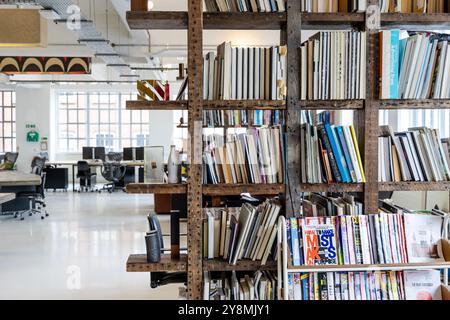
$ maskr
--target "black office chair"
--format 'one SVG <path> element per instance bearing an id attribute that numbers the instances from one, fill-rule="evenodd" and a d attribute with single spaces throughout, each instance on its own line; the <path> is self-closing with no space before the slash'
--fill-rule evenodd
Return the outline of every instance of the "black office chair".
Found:
<path id="1" fill-rule="evenodd" d="M 120 152 L 109 152 L 106 157 L 107 161 L 110 162 L 116 162 L 120 163 L 123 159 L 123 154 Z"/>
<path id="2" fill-rule="evenodd" d="M 4 156 L 3 162 L 0 167 L 0 169 L 7 170 L 13 170 L 17 161 L 19 154 L 20 153 L 6 152 Z"/>
<path id="3" fill-rule="evenodd" d="M 80 179 L 80 187 L 78 190 L 79 193 L 83 191 L 90 192 L 88 191 L 92 192 L 96 191 L 96 178 L 97 174 L 91 172 L 91 169 L 87 161 L 78 161 L 77 166 L 77 178 Z"/>
<path id="4" fill-rule="evenodd" d="M 103 186 L 102 190 L 107 190 L 110 194 L 118 189 L 124 190 L 124 187 L 118 187 L 119 182 L 123 179 L 126 173 L 126 166 L 116 162 L 104 162 L 101 173 L 104 179 L 109 182 Z"/>
<path id="5" fill-rule="evenodd" d="M 29 208 L 26 210 L 18 212 L 14 215 L 17 219 L 18 216 L 22 222 L 25 218 L 23 217 L 28 214 L 30 216 L 36 215 L 40 215 L 42 220 L 50 216 L 46 210 L 45 195 L 45 190 L 46 174 L 43 170 L 46 162 L 45 158 L 38 157 L 34 157 L 31 164 L 31 173 L 41 176 L 41 183 L 34 192 L 22 192 L 18 194 L 18 198 L 27 198 L 29 202 Z"/>

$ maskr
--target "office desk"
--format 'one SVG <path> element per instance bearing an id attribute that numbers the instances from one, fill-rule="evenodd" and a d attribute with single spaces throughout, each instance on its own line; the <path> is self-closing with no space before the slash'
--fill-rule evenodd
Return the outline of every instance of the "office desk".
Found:
<path id="1" fill-rule="evenodd" d="M 22 192 L 34 192 L 37 186 L 41 185 L 41 177 L 38 175 L 16 171 L 1 170 L 0 173 L 0 188 L 1 192 L 8 194 L 12 193 L 15 197 L 6 202 L 8 202 L 6 211 L 19 211 L 18 207 L 19 208 L 27 207 L 29 201 L 18 198 L 16 198 L 16 194 Z M 0 194 L 2 196 L 5 194 Z M 2 211 L 4 209 L 2 206 Z"/>
<path id="2" fill-rule="evenodd" d="M 70 161 L 60 161 L 46 162 L 46 166 L 56 166 L 54 167 L 63 166 L 67 166 L 72 167 L 72 190 L 75 190 L 75 169 L 77 165 L 78 161 L 72 161 L 68 160 Z M 128 167 L 144 167 L 144 162 L 142 161 L 123 161 L 120 163 Z M 87 161 L 88 165 L 91 167 L 102 167 L 104 162 L 100 161 L 80 160 L 83 161 Z"/>
<path id="3" fill-rule="evenodd" d="M 17 196 L 13 193 L 0 193 L 0 205 L 6 203 L 15 199 L 16 197 Z"/>
<path id="4" fill-rule="evenodd" d="M 0 187 L 10 187 L 33 186 L 39 186 L 41 183 L 41 177 L 38 175 L 18 171 L 4 170 L 0 170 Z"/>

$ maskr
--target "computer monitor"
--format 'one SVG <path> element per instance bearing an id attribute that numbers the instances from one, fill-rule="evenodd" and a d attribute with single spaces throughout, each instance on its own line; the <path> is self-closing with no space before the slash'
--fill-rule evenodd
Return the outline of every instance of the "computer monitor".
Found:
<path id="1" fill-rule="evenodd" d="M 94 159 L 96 160 L 100 160 L 105 161 L 106 159 L 106 154 L 105 147 L 96 147 L 95 150 Z"/>
<path id="2" fill-rule="evenodd" d="M 144 161 L 144 147 L 138 147 L 140 148 L 136 148 L 135 154 L 136 156 L 134 160 L 139 161 Z"/>
<path id="3" fill-rule="evenodd" d="M 83 160 L 93 160 L 94 158 L 94 148 L 92 147 L 83 147 L 83 152 L 82 150 L 83 156 Z"/>
<path id="4" fill-rule="evenodd" d="M 135 160 L 133 158 L 133 148 L 123 148 L 123 160 L 126 161 L 131 161 Z"/>

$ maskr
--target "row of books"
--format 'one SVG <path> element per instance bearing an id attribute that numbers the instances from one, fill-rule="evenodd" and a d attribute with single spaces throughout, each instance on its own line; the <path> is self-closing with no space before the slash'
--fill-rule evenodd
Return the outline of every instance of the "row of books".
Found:
<path id="1" fill-rule="evenodd" d="M 302 199 L 301 206 L 303 217 L 326 217 L 350 215 L 351 216 L 363 215 L 363 204 L 356 200 L 354 196 L 348 194 L 343 196 L 325 195 L 317 193 L 312 193 Z"/>
<path id="2" fill-rule="evenodd" d="M 282 111 L 278 110 L 255 110 L 251 111 L 247 110 L 205 110 L 203 113 L 203 126 L 207 127 L 236 126 L 236 127 L 243 126 L 267 126 L 282 125 L 284 122 L 284 116 Z"/>
<path id="3" fill-rule="evenodd" d="M 237 273 L 233 271 L 230 273 L 223 272 L 217 275 L 212 274 L 206 270 L 204 273 L 204 287 L 203 294 L 204 300 L 231 300 L 235 301 L 246 300 L 259 300 L 263 301 L 268 300 L 274 300 L 278 297 L 276 295 L 277 289 L 277 275 L 275 272 L 263 271 L 257 271 L 253 274 Z"/>
<path id="4" fill-rule="evenodd" d="M 231 42 L 225 42 L 218 46 L 217 52 L 210 52 L 204 57 L 203 98 L 207 100 L 255 100 L 259 99 L 264 100 L 284 100 L 286 96 L 286 78 L 287 74 L 286 63 L 287 46 L 259 47 L 232 47 Z"/>
<path id="5" fill-rule="evenodd" d="M 440 13 L 449 12 L 450 3 L 445 0 L 380 0 L 380 6 L 381 12 L 386 13 L 388 12 L 393 13 Z"/>
<path id="6" fill-rule="evenodd" d="M 203 233 L 204 239 L 203 243 L 204 257 L 210 259 L 220 258 L 228 261 L 231 265 L 235 265 L 239 259 L 249 259 L 253 261 L 261 261 L 261 265 L 265 265 L 269 256 L 273 252 L 277 231 L 277 221 L 281 208 L 279 201 L 275 200 L 267 200 L 261 205 L 256 207 L 247 203 L 243 204 L 241 208 L 208 208 L 204 209 L 205 217 L 203 228 Z"/>
<path id="7" fill-rule="evenodd" d="M 301 100 L 350 99 L 365 99 L 366 93 L 366 32 L 342 31 L 330 31 L 328 32 L 320 32 L 316 34 L 303 44 L 300 49 L 301 55 Z"/>
<path id="8" fill-rule="evenodd" d="M 450 98 L 450 78 L 449 74 L 450 62 L 449 36 L 445 34 L 441 34 L 426 32 L 421 33 L 413 32 L 406 33 L 399 30 L 388 30 L 380 32 L 381 60 L 380 68 L 381 80 L 381 99 L 443 99 Z"/>
<path id="9" fill-rule="evenodd" d="M 442 236 L 443 220 L 442 216 L 433 214 L 407 213 L 388 203 L 382 202 L 380 213 L 367 215 L 350 215 L 327 217 L 292 217 L 286 221 L 288 242 L 291 249 L 293 265 L 298 266 L 305 265 L 309 266 L 324 265 L 345 265 L 392 264 L 426 262 L 443 260 L 439 247 Z M 395 211 L 400 213 L 387 213 Z"/>
<path id="10" fill-rule="evenodd" d="M 381 126 L 379 140 L 379 182 L 386 182 L 413 181 L 427 181 L 431 182 L 446 181 L 450 181 L 450 160 L 447 139 L 441 140 L 438 129 L 432 129 L 424 127 L 412 128 L 405 132 L 394 133 L 391 127 L 387 126 Z"/>
<path id="11" fill-rule="evenodd" d="M 284 162 L 285 156 L 284 135 L 281 126 L 270 127 L 250 128 L 246 129 L 246 133 L 227 135 L 227 140 L 226 142 L 223 135 L 213 134 L 204 136 L 203 169 L 204 184 L 241 184 L 269 184 L 284 183 Z"/>
<path id="12" fill-rule="evenodd" d="M 365 12 L 367 4 L 366 1 L 368 0 L 301 0 L 301 8 L 303 12 L 314 13 L 335 13 L 340 12 L 344 13 L 351 12 Z"/>
<path id="13" fill-rule="evenodd" d="M 356 300 L 371 301 L 392 300 L 442 300 L 442 294 L 441 275 L 439 270 L 424 270 L 422 271 L 395 271 L 355 272 L 299 273 L 294 273 L 288 274 L 288 296 L 289 300 Z"/>
<path id="14" fill-rule="evenodd" d="M 211 12 L 286 12 L 286 0 L 204 0 L 206 11 Z"/>
<path id="15" fill-rule="evenodd" d="M 300 137 L 301 159 L 301 179 L 302 183 L 364 183 L 366 179 L 355 131 L 353 126 L 335 126 L 327 122 L 316 125 L 306 123 L 301 126 Z"/>

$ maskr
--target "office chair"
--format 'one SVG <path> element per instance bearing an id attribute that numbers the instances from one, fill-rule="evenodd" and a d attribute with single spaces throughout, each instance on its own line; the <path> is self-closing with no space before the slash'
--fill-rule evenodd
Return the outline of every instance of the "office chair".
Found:
<path id="1" fill-rule="evenodd" d="M 9 152 L 5 153 L 2 165 L 1 164 L 0 169 L 7 170 L 13 170 L 14 168 L 19 155 L 19 153 L 18 153 Z"/>
<path id="2" fill-rule="evenodd" d="M 93 192 L 96 191 L 96 178 L 97 174 L 91 172 L 91 169 L 87 161 L 78 161 L 77 166 L 77 178 L 80 179 L 80 188 L 78 189 L 78 193 L 82 192 L 83 191 L 89 192 L 89 191 Z"/>
<path id="3" fill-rule="evenodd" d="M 120 152 L 109 152 L 106 157 L 108 162 L 116 162 L 120 163 L 123 159 L 123 154 Z"/>
<path id="4" fill-rule="evenodd" d="M 102 167 L 102 171 L 101 173 L 104 179 L 109 182 L 103 186 L 102 190 L 107 190 L 110 194 L 118 189 L 125 190 L 116 186 L 124 177 L 126 173 L 126 166 L 116 162 L 104 162 Z"/>
<path id="5" fill-rule="evenodd" d="M 22 192 L 18 194 L 18 198 L 28 198 L 29 204 L 29 208 L 26 210 L 18 212 L 14 215 L 16 219 L 18 216 L 22 222 L 24 219 L 24 215 L 29 214 L 27 215 L 32 216 L 38 214 L 40 215 L 42 220 L 50 216 L 46 210 L 45 195 L 45 190 L 46 174 L 43 170 L 45 166 L 45 158 L 38 157 L 34 157 L 31 164 L 31 173 L 33 174 L 40 175 L 41 179 L 41 183 L 34 192 Z"/>

